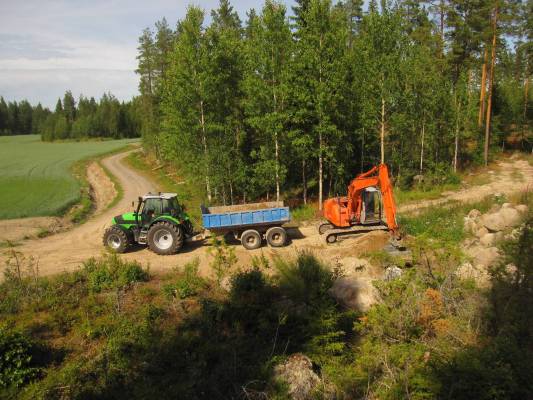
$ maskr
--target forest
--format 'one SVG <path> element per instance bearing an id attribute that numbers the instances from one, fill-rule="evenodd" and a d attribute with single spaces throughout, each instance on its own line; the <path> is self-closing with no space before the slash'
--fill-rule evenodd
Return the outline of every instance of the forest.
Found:
<path id="1" fill-rule="evenodd" d="M 291 13 L 282 3 L 267 0 L 261 10 L 250 9 L 243 22 L 228 0 L 221 0 L 219 7 L 208 16 L 202 9 L 192 5 L 174 30 L 164 18 L 143 31 L 139 39 L 138 65 L 142 137 L 146 146 L 158 159 L 175 164 L 185 176 L 201 176 L 207 200 L 231 204 L 258 198 L 281 198 L 288 193 L 306 202 L 311 195 L 321 208 L 323 196 L 342 192 L 350 178 L 378 162 L 387 162 L 398 187 L 410 187 L 416 179 L 432 185 L 455 179 L 455 173 L 473 165 L 488 164 L 494 153 L 511 148 L 531 152 L 533 143 L 531 138 L 532 96 L 529 87 L 532 60 L 533 2 L 493 0 L 371 1 L 365 10 L 362 1 L 298 0 Z"/>
<path id="2" fill-rule="evenodd" d="M 6 102 L 3 97 L 0 97 L 0 135 L 15 135 L 40 134 L 43 141 L 49 141 L 71 139 L 84 139 L 98 137 L 117 138 L 129 138 L 139 136 L 140 126 L 140 121 L 135 99 L 127 102 L 121 102 L 110 93 L 104 94 L 98 102 L 93 97 L 89 98 L 80 95 L 79 100 L 76 102 L 71 91 L 66 91 L 62 100 L 58 99 L 54 113 L 39 103 L 33 107 L 27 100 Z"/>

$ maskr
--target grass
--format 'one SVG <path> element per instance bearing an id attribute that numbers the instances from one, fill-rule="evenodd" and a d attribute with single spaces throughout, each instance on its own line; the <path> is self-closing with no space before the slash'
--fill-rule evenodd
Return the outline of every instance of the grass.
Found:
<path id="1" fill-rule="evenodd" d="M 186 206 L 186 210 L 195 225 L 201 224 L 201 214 L 200 205 L 206 201 L 204 197 L 204 189 L 202 184 L 188 179 L 184 181 L 179 176 L 170 166 L 161 168 L 156 170 L 153 169 L 153 162 L 141 153 L 135 152 L 126 157 L 126 162 L 132 167 L 141 172 L 151 180 L 155 182 L 162 191 L 177 193 L 179 201 Z"/>
<path id="2" fill-rule="evenodd" d="M 41 141 L 38 135 L 0 137 L 0 215 L 0 219 L 7 219 L 38 216 L 46 216 L 61 215 L 73 205 L 81 201 L 80 215 L 74 215 L 74 220 L 82 220 L 86 213 L 84 210 L 90 209 L 90 200 L 88 196 L 88 185 L 84 180 L 84 161 L 92 158 L 118 150 L 135 141 L 130 139 L 106 141 L 102 141 L 47 143 Z"/>
<path id="3" fill-rule="evenodd" d="M 442 185 L 433 186 L 429 189 L 419 189 L 405 190 L 395 189 L 394 196 L 397 204 L 399 205 L 414 201 L 429 200 L 436 199 L 440 197 L 444 191 L 449 191 L 458 190 L 461 185 L 459 184 L 446 184 Z"/>

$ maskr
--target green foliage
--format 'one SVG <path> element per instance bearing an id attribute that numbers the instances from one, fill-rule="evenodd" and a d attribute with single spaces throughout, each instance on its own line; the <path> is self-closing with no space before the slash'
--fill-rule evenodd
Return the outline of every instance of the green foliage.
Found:
<path id="1" fill-rule="evenodd" d="M 186 264 L 183 268 L 183 272 L 181 272 L 179 277 L 175 282 L 164 285 L 163 290 L 167 297 L 178 297 L 179 299 L 183 299 L 198 295 L 201 290 L 206 286 L 205 280 L 198 275 L 199 259 L 195 259 L 194 261 Z"/>
<path id="2" fill-rule="evenodd" d="M 213 258 L 210 264 L 210 267 L 214 272 L 218 285 L 221 285 L 222 279 L 230 273 L 237 260 L 234 247 L 228 245 L 224 239 L 214 235 L 211 242 L 211 247 L 209 251 Z"/>
<path id="3" fill-rule="evenodd" d="M 99 259 L 92 258 L 83 263 L 83 269 L 87 277 L 87 282 L 89 291 L 96 293 L 106 290 L 124 288 L 136 282 L 144 282 L 149 280 L 149 275 L 148 271 L 144 269 L 135 261 L 131 262 L 123 261 L 115 254 Z"/>
<path id="4" fill-rule="evenodd" d="M 29 338 L 18 332 L 10 331 L 0 326 L 0 388 L 4 388 L 12 386 L 18 387 L 37 377 L 40 371 L 39 367 L 35 367 L 32 361 L 32 350 L 34 346 Z"/>

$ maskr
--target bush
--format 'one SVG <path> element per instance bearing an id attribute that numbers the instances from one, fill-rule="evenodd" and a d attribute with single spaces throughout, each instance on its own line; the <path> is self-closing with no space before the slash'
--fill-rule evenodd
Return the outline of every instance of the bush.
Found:
<path id="1" fill-rule="evenodd" d="M 149 281 L 149 275 L 148 271 L 143 269 L 137 262 L 131 262 L 123 261 L 115 254 L 108 255 L 101 259 L 91 258 L 83 264 L 83 269 L 87 276 L 88 285 L 88 289 L 92 292 L 98 293 L 102 291 L 117 288 L 123 288 L 135 282 Z"/>
<path id="2" fill-rule="evenodd" d="M 11 332 L 4 328 L 0 328 L 0 386 L 5 388 L 12 386 L 17 387 L 21 386 L 37 376 L 40 369 L 34 366 L 32 351 L 34 346 L 31 340 L 19 332 Z"/>
<path id="3" fill-rule="evenodd" d="M 162 288 L 167 297 L 176 297 L 183 299 L 197 295 L 202 288 L 206 286 L 206 282 L 198 275 L 199 263 L 199 259 L 196 259 L 191 262 L 186 264 L 184 267 L 184 271 L 175 283 L 167 284 Z"/>

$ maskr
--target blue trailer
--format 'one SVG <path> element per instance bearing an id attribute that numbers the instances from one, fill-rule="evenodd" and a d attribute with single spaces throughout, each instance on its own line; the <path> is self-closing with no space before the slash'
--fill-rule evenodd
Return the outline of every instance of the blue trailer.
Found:
<path id="1" fill-rule="evenodd" d="M 261 247 L 263 237 L 269 245 L 273 247 L 279 247 L 284 246 L 287 242 L 287 233 L 282 225 L 290 221 L 290 214 L 289 207 L 284 207 L 283 202 L 267 202 L 265 203 L 255 203 L 240 205 L 202 208 L 203 227 L 208 230 L 216 234 L 232 234 L 236 239 L 241 241 L 242 245 L 249 250 L 256 249 Z"/>

